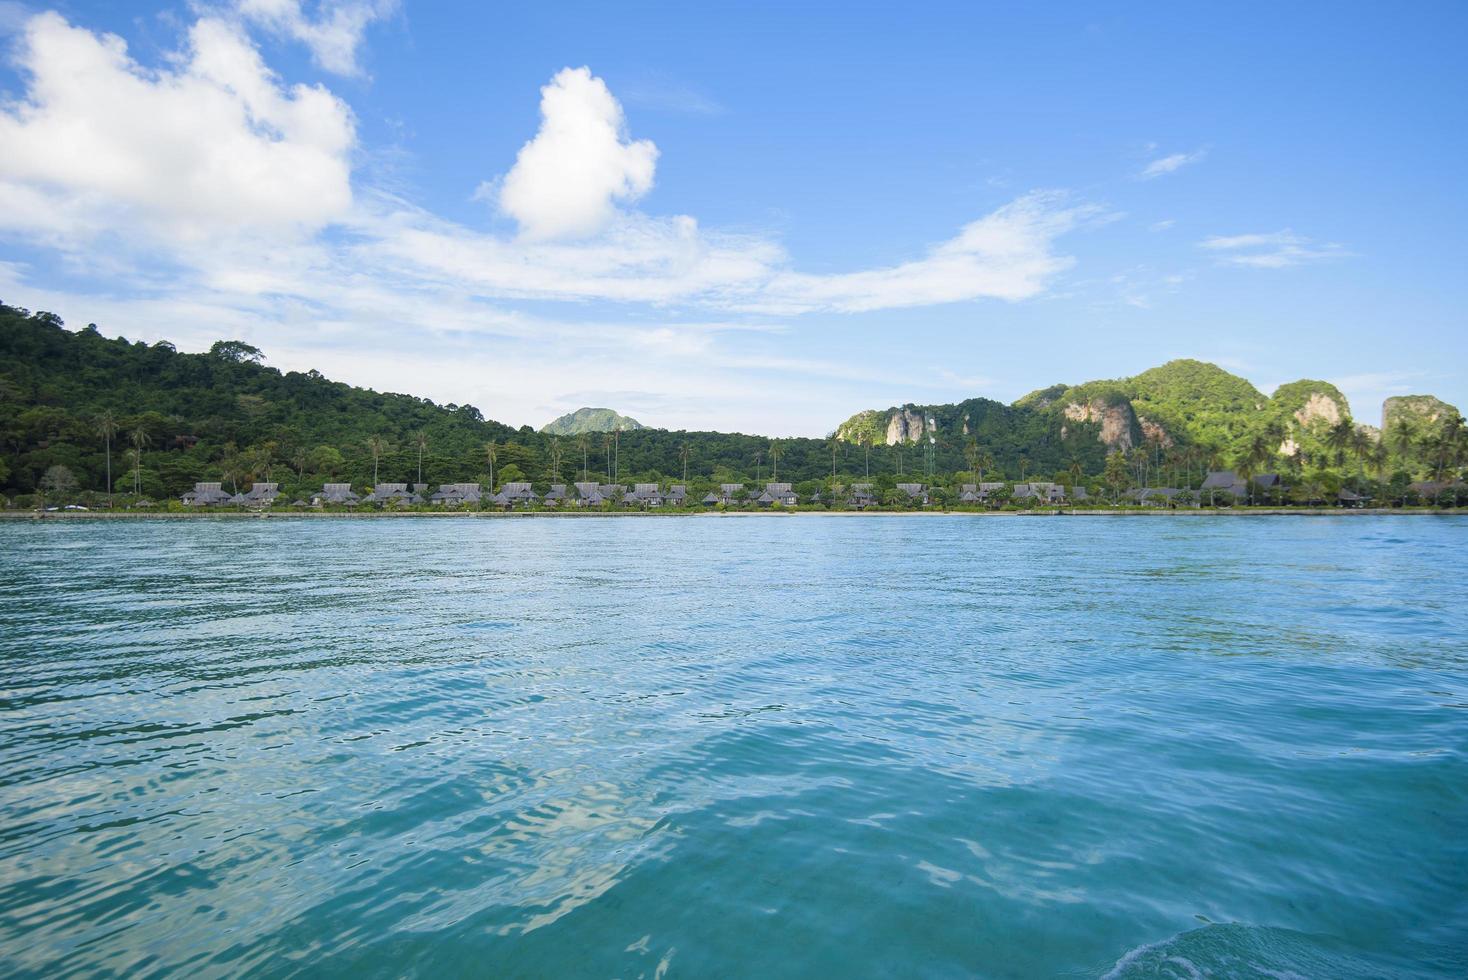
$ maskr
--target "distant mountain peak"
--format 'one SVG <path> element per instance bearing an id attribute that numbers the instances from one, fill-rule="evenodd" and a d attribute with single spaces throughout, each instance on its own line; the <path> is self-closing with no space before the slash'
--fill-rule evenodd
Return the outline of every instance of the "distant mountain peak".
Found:
<path id="1" fill-rule="evenodd" d="M 587 433 L 642 429 L 647 427 L 636 420 L 608 408 L 583 407 L 558 418 L 542 427 L 540 432 L 551 435 L 569 436 Z"/>

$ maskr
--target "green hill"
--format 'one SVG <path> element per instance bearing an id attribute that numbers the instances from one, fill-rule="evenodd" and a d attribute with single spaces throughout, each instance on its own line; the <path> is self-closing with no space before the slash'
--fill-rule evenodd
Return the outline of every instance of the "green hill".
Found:
<path id="1" fill-rule="evenodd" d="M 611 409 L 584 407 L 560 417 L 542 427 L 539 431 L 547 435 L 572 436 L 588 433 L 599 433 L 636 430 L 647 428 L 635 419 L 622 415 Z"/>

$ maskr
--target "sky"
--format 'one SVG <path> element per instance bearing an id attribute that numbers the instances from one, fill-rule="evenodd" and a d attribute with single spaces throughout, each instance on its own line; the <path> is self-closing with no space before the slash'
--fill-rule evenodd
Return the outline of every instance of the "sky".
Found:
<path id="1" fill-rule="evenodd" d="M 859 409 L 987 397 L 1009 401 L 1044 385 L 1129 376 L 1178 356 L 1211 360 L 1268 390 L 1299 377 L 1330 380 L 1345 392 L 1358 419 L 1376 423 L 1385 396 L 1428 392 L 1468 407 L 1468 192 L 1467 3 L 1152 4 L 445 3 L 408 0 L 222 0 L 156 4 L 0 2 L 0 301 L 59 313 L 69 325 L 200 352 L 220 338 L 256 344 L 272 366 L 479 408 L 491 419 L 536 426 L 583 405 L 611 407 L 653 426 L 820 437 Z"/>

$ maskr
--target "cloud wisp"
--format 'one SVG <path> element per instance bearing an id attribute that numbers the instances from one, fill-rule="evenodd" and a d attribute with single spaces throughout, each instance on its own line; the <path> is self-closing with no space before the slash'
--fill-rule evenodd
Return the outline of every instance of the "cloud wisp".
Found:
<path id="1" fill-rule="evenodd" d="M 326 71 L 345 76 L 355 76 L 362 73 L 356 57 L 369 24 L 389 15 L 397 9 L 397 0 L 320 0 L 314 19 L 307 13 L 301 0 L 237 0 L 236 8 L 241 16 L 275 34 L 304 44 L 310 51 L 316 65 Z"/>
<path id="2" fill-rule="evenodd" d="M 1205 147 L 1189 153 L 1176 153 L 1153 160 L 1143 168 L 1137 176 L 1142 180 L 1149 180 L 1175 173 L 1184 167 L 1201 161 L 1208 155 Z"/>
<path id="3" fill-rule="evenodd" d="M 1220 263 L 1256 268 L 1278 269 L 1345 257 L 1351 255 L 1339 243 L 1320 243 L 1287 229 L 1275 232 L 1242 234 L 1227 236 L 1212 236 L 1200 242 L 1198 246 L 1217 254 Z"/>

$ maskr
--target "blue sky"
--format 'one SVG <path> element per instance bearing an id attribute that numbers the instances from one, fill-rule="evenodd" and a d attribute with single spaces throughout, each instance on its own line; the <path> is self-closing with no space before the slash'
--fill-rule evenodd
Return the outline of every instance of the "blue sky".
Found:
<path id="1" fill-rule="evenodd" d="M 458 4 L 379 0 L 44 5 L 1 1 L 0 298 L 131 337 L 198 351 L 223 336 L 257 343 L 273 365 L 477 407 L 506 423 L 538 425 L 581 404 L 607 405 L 656 425 L 819 436 L 859 408 L 986 396 L 1008 401 L 1040 385 L 1129 375 L 1176 356 L 1211 359 L 1265 388 L 1306 376 L 1335 381 L 1367 422 L 1388 394 L 1427 392 L 1468 404 L 1468 277 L 1464 273 L 1468 7 L 1458 3 L 1157 5 L 1007 4 Z"/>

